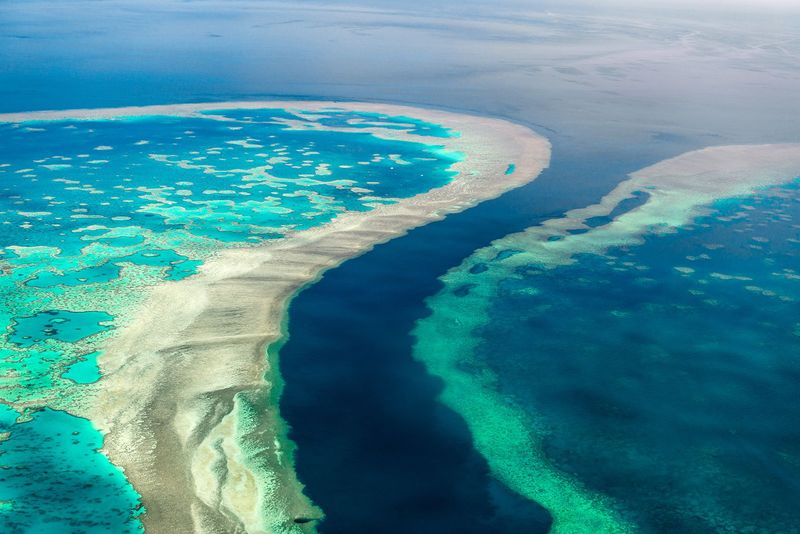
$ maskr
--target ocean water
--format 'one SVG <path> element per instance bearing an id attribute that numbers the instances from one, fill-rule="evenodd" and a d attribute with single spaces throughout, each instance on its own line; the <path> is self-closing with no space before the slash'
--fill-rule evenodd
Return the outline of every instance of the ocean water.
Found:
<path id="1" fill-rule="evenodd" d="M 0 124 L 0 213 L 4 230 L 0 238 L 0 314 L 6 326 L 0 337 L 0 401 L 4 409 L 0 434 L 0 522 L 12 532 L 137 531 L 141 502 L 120 471 L 98 452 L 103 439 L 90 422 L 73 414 L 92 401 L 92 384 L 102 377 L 97 366 L 98 348 L 118 327 L 123 326 L 154 284 L 182 279 L 195 273 L 204 260 L 222 248 L 256 244 L 329 222 L 342 212 L 365 211 L 448 183 L 455 174 L 449 167 L 462 156 L 444 151 L 436 141 L 457 134 L 438 125 L 405 117 L 336 111 L 311 114 L 305 119 L 279 109 L 209 111 L 193 116 L 138 116 L 91 120 L 28 121 Z M 383 139 L 363 130 L 374 125 L 430 137 L 431 144 Z M 322 126 L 317 130 L 290 129 L 286 119 Z"/>
<path id="2" fill-rule="evenodd" d="M 5 532 L 35 532 L 56 534 L 66 532 L 141 532 L 138 516 L 144 511 L 137 492 L 130 486 L 122 473 L 103 455 L 96 451 L 102 446 L 102 437 L 89 421 L 61 411 L 45 408 L 32 414 L 30 421 L 14 423 L 17 413 L 6 408 L 10 413 L 4 421 L 4 431 L 10 431 L 12 436 L 1 444 L 3 473 L 0 477 L 0 518 Z"/>
<path id="3" fill-rule="evenodd" d="M 432 313 L 423 300 L 444 289 L 438 278 L 493 240 L 597 201 L 629 172 L 684 151 L 720 144 L 798 141 L 797 13 L 774 11 L 764 4 L 746 15 L 708 3 L 686 7 L 668 1 L 660 9 L 616 2 L 553 1 L 338 2 L 168 2 L 9 0 L 0 14 L 0 107 L 4 111 L 261 99 L 277 96 L 318 99 L 335 98 L 417 104 L 501 117 L 527 124 L 554 142 L 553 166 L 534 184 L 386 244 L 330 273 L 293 303 L 288 328 L 291 339 L 280 355 L 287 388 L 282 406 L 296 442 L 300 479 L 328 515 L 321 531 L 345 531 L 356 523 L 399 532 L 416 518 L 447 521 L 445 528 L 482 524 L 486 531 L 543 531 L 554 516 L 496 481 L 478 442 L 459 413 L 436 401 L 445 385 L 415 362 L 412 351 L 414 323 Z M 649 488 L 649 475 L 663 488 L 671 483 L 657 464 L 621 462 L 647 445 L 646 424 L 636 441 L 607 443 L 622 428 L 616 421 L 603 436 L 585 410 L 604 406 L 576 395 L 572 406 L 548 413 L 533 390 L 539 372 L 553 378 L 555 364 L 529 353 L 528 301 L 517 295 L 505 310 L 499 302 L 492 309 L 519 327 L 505 339 L 490 320 L 480 333 L 505 348 L 493 354 L 488 343 L 481 346 L 482 363 L 467 370 L 504 376 L 503 390 L 524 400 L 528 415 L 575 423 L 567 433 L 547 435 L 548 464 L 533 463 L 542 476 L 572 469 L 582 486 L 554 485 L 571 498 L 602 495 L 599 520 L 635 520 L 648 525 L 686 525 L 685 515 L 670 520 L 677 492 L 666 491 L 671 503 L 646 513 L 649 489 L 638 502 L 614 478 L 636 464 L 641 488 Z M 3 397 L 25 403 L 29 391 L 45 391 L 95 378 L 91 345 L 66 362 L 58 350 L 30 351 Z M 29 288 L 116 279 L 115 262 L 44 273 L 34 265 L 50 259 L 46 251 L 29 251 Z M 147 256 L 179 254 L 186 259 L 170 268 L 142 265 L 157 272 L 153 280 L 192 273 L 196 256 L 169 243 L 148 244 Z M 232 215 L 220 228 L 206 220 L 196 229 L 234 247 L 248 239 Z M 146 232 L 85 232 L 106 249 L 139 247 Z M 574 275 L 593 273 L 622 284 L 635 303 L 646 296 L 617 270 L 588 260 Z M 613 320 L 610 337 L 625 319 L 602 312 L 614 304 L 622 310 L 632 304 L 616 292 L 613 301 L 589 317 Z M 474 280 L 474 287 L 458 286 L 461 302 L 487 288 L 487 300 L 494 298 L 495 280 Z M 588 362 L 565 359 L 571 367 L 553 383 L 565 389 Z M 698 301 L 681 271 L 666 269 L 664 276 Z M 634 408 L 664 407 L 668 387 L 649 384 L 657 400 Z M 762 474 L 775 473 L 791 487 L 788 470 L 767 458 Z M 602 437 L 605 448 L 580 446 L 571 459 L 565 450 L 580 440 Z M 664 383 L 681 391 L 676 359 L 665 359 L 674 365 Z M 117 517 L 129 520 L 137 497 L 129 494 Z M 716 355 L 717 372 L 755 371 L 749 361 L 725 370 Z M 674 266 L 702 271 L 684 256 L 673 253 Z M 541 291 L 535 278 L 517 286 L 516 293 Z M 709 284 L 728 282 L 739 292 L 744 280 L 724 280 L 708 275 Z M 607 451 L 610 465 L 589 465 L 589 459 Z M 571 308 L 563 315 L 577 328 L 581 314 Z M 702 467 L 723 465 L 713 449 Z M 155 171 L 178 168 L 166 161 L 148 163 Z M 691 413 L 669 413 L 669 429 Z M 577 282 L 564 290 L 590 301 Z M 0 420 L 10 426 L 19 412 L 0 412 Z M 313 319 L 314 304 L 335 329 Z M 661 311 L 665 332 L 674 330 L 675 322 Z M 757 391 L 776 400 L 790 390 L 782 386 L 781 392 Z M 722 431 L 711 429 L 709 444 L 719 444 Z M 700 397 L 710 371 L 690 395 Z M 636 355 L 617 364 L 631 371 Z M 775 299 L 744 288 L 746 297 Z M 123 276 L 133 275 L 134 264 L 122 264 Z M 48 371 L 55 365 L 64 370 L 61 380 Z M 615 342 L 599 339 L 599 352 Z M 598 369 L 599 377 L 610 379 L 611 370 Z M 713 424 L 711 410 L 697 412 Z M 147 219 L 163 225 L 163 213 Z M 702 478 L 687 478 L 690 490 Z M 543 390 L 564 400 L 563 391 Z M 666 442 L 658 457 L 668 459 Z M 641 334 L 629 335 L 634 348 Z M 508 356 L 521 346 L 520 358 Z M 725 425 L 735 417 L 723 412 Z M 708 511 L 708 500 L 696 499 Z"/>
<path id="4" fill-rule="evenodd" d="M 493 476 L 462 414 L 438 400 L 444 384 L 414 359 L 412 333 L 418 320 L 430 313 L 424 299 L 441 289 L 438 277 L 471 253 L 478 244 L 489 242 L 494 236 L 518 231 L 564 212 L 571 202 L 552 193 L 564 182 L 591 173 L 598 183 L 614 183 L 647 162 L 646 155 L 620 155 L 600 161 L 580 159 L 559 144 L 554 147 L 554 161 L 559 161 L 534 182 L 510 194 L 413 231 L 325 274 L 319 282 L 304 290 L 290 303 L 287 342 L 280 347 L 279 362 L 284 383 L 279 409 L 291 428 L 289 436 L 298 446 L 295 452 L 296 469 L 309 497 L 322 508 L 326 518 L 319 525 L 320 532 L 352 532 L 379 528 L 381 532 L 547 532 L 553 521 L 549 512 Z M 672 155 L 670 148 L 649 144 L 643 146 L 654 159 Z M 443 336 L 439 340 L 448 345 L 452 340 Z M 594 197 L 584 191 L 587 202 Z"/>
<path id="5" fill-rule="evenodd" d="M 670 233 L 645 235 L 643 243 L 614 247 L 601 254 L 577 252 L 571 263 L 552 265 L 545 256 L 505 267 L 503 261 L 525 251 L 525 240 L 512 235 L 495 243 L 489 252 L 468 259 L 445 277 L 445 289 L 427 301 L 433 315 L 418 322 L 416 357 L 445 382 L 444 402 L 466 417 L 478 447 L 500 479 L 553 512 L 559 532 L 635 530 L 646 532 L 792 532 L 800 521 L 794 504 L 800 496 L 800 437 L 796 429 L 800 340 L 798 267 L 800 252 L 800 182 L 759 191 L 754 196 L 717 201 L 704 215 Z M 446 332 L 467 336 L 469 341 L 445 345 Z"/>

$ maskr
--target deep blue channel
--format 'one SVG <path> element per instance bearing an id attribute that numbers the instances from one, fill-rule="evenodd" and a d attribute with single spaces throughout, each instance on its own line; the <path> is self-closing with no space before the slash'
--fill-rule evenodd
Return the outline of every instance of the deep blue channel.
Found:
<path id="1" fill-rule="evenodd" d="M 440 222 L 421 227 L 331 271 L 292 300 L 289 312 L 289 339 L 280 351 L 280 367 L 285 385 L 279 408 L 291 427 L 290 437 L 297 445 L 296 471 L 308 494 L 327 514 L 319 529 L 325 533 L 348 532 L 547 532 L 551 521 L 547 511 L 513 493 L 490 477 L 486 463 L 473 447 L 470 434 L 462 418 L 435 400 L 443 385 L 411 357 L 413 340 L 409 333 L 416 321 L 428 313 L 423 300 L 440 289 L 438 277 L 476 249 L 511 232 L 519 231 L 573 207 L 593 202 L 631 171 L 675 152 L 676 146 L 663 146 L 635 154 L 604 154 L 602 160 L 554 148 L 554 165 L 533 183 Z"/>

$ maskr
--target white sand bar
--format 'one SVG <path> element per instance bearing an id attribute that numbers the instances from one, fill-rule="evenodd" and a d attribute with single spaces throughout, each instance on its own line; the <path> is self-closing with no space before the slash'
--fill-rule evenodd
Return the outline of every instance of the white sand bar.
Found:
<path id="1" fill-rule="evenodd" d="M 567 212 L 563 217 L 552 219 L 522 232 L 504 237 L 479 252 L 484 259 L 489 258 L 504 248 L 518 248 L 524 251 L 503 261 L 510 268 L 531 263 L 547 267 L 555 267 L 572 262 L 575 254 L 588 253 L 601 254 L 610 247 L 638 244 L 646 233 L 672 232 L 708 210 L 715 200 L 750 195 L 759 189 L 788 183 L 800 177 L 800 143 L 782 144 L 715 146 L 685 153 L 634 172 L 596 204 Z M 637 193 L 647 193 L 647 199 L 642 205 L 616 217 L 607 224 L 593 228 L 587 225 L 589 218 L 609 216 L 619 204 Z M 574 234 L 577 229 L 586 233 Z"/>
<path id="2" fill-rule="evenodd" d="M 304 519 L 322 515 L 304 496 L 291 464 L 291 447 L 275 406 L 276 370 L 266 356 L 268 346 L 280 338 L 287 303 L 300 287 L 317 279 L 323 271 L 417 227 L 469 207 L 533 180 L 549 164 L 550 146 L 547 140 L 525 127 L 502 120 L 401 106 L 335 102 L 269 101 L 179 105 L 89 110 L 55 111 L 0 115 L 0 121 L 92 119 L 150 115 L 191 116 L 205 110 L 277 108 L 316 111 L 330 108 L 408 116 L 443 125 L 462 134 L 452 138 L 421 137 L 377 126 L 363 129 L 384 138 L 433 143 L 464 154 L 464 159 L 453 166 L 459 173 L 448 185 L 367 212 L 343 214 L 327 225 L 252 248 L 222 251 L 205 264 L 196 277 L 157 286 L 127 326 L 103 349 L 99 390 L 86 415 L 105 433 L 104 453 L 125 472 L 148 508 L 143 520 L 148 532 L 308 532 L 316 527 Z M 248 406 L 256 406 L 259 417 L 248 417 Z M 310 127 L 300 121 L 286 121 L 290 127 Z M 517 170 L 505 174 L 512 162 Z M 242 435 L 251 445 L 242 446 Z"/>

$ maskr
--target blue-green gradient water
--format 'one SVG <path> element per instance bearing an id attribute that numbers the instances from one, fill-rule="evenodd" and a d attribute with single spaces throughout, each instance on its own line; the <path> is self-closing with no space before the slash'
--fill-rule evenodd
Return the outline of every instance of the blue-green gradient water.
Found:
<path id="1" fill-rule="evenodd" d="M 446 184 L 456 174 L 449 167 L 462 156 L 443 151 L 436 141 L 458 133 L 413 118 L 334 110 L 301 117 L 281 109 L 211 111 L 191 116 L 143 116 L 90 120 L 30 121 L 0 124 L 0 270 L 0 314 L 4 327 L 0 336 L 0 405 L 4 411 L 0 433 L 0 522 L 6 532 L 115 532 L 139 530 L 140 498 L 117 469 L 98 451 L 103 439 L 91 423 L 76 416 L 91 399 L 92 384 L 99 380 L 98 347 L 127 321 L 153 284 L 192 276 L 205 259 L 222 248 L 257 244 L 329 222 L 341 213 L 366 210 Z M 364 129 L 374 127 L 411 133 L 431 139 L 430 144 L 381 138 Z M 287 119 L 318 129 L 292 129 Z"/>
<path id="2" fill-rule="evenodd" d="M 796 183 L 761 191 L 751 197 L 722 200 L 712 205 L 712 212 L 673 233 L 647 235 L 641 245 L 613 248 L 602 254 L 578 254 L 574 264 L 555 267 L 532 260 L 510 272 L 493 266 L 516 252 L 512 247 L 487 262 L 469 263 L 459 269 L 460 275 L 429 303 L 434 313 L 427 322 L 480 315 L 471 334 L 475 339 L 474 351 L 441 376 L 445 381 L 470 380 L 480 384 L 486 395 L 513 409 L 498 417 L 523 417 L 536 445 L 513 459 L 495 459 L 503 444 L 517 437 L 497 434 L 483 451 L 494 465 L 547 465 L 565 478 L 522 481 L 533 487 L 541 484 L 550 495 L 543 502 L 576 525 L 585 519 L 585 509 L 558 510 L 559 496 L 574 491 L 575 484 L 616 514 L 618 523 L 646 532 L 794 532 L 800 520 L 795 504 L 800 498 L 800 438 L 796 400 L 800 394 L 800 307 L 800 187 Z M 506 425 L 472 418 L 472 429 L 482 437 Z M 423 349 L 432 347 L 428 328 L 417 330 Z M 436 369 L 437 355 L 420 351 L 416 355 Z M 456 402 L 467 415 L 474 401 L 464 398 Z M 484 297 L 457 306 L 475 291 Z"/>
<path id="3" fill-rule="evenodd" d="M 330 516 L 322 531 L 352 532 L 352 525 L 371 521 L 372 530 L 407 532 L 406 526 L 444 525 L 442 529 L 502 527 L 513 523 L 545 529 L 548 523 L 534 504 L 519 505 L 491 479 L 464 422 L 435 399 L 444 386 L 413 361 L 411 328 L 430 313 L 423 301 L 443 289 L 437 278 L 491 241 L 596 201 L 631 171 L 686 151 L 719 144 L 793 142 L 798 141 L 798 13 L 777 9 L 778 2 L 738 3 L 706 2 L 609 2 L 577 0 L 534 0 L 460 1 L 332 0 L 328 2 L 178 1 L 6 0 L 0 18 L 0 109 L 7 111 L 262 99 L 278 95 L 313 99 L 336 98 L 418 104 L 502 117 L 527 124 L 554 141 L 553 166 L 533 184 L 382 246 L 332 272 L 293 303 L 288 328 L 292 339 L 280 359 L 287 381 L 284 410 L 297 441 L 299 474 L 309 493 Z M 635 495 L 625 497 L 619 478 L 601 473 L 624 471 L 635 463 L 613 454 L 637 449 L 626 442 L 608 444 L 605 450 L 582 443 L 573 459 L 566 459 L 565 444 L 599 432 L 588 413 L 594 404 L 576 395 L 576 408 L 556 405 L 550 421 L 562 414 L 575 426 L 568 434 L 550 438 L 548 449 L 557 464 L 586 479 L 594 493 L 607 492 L 634 517 L 649 521 Z M 505 356 L 531 376 L 531 389 L 553 373 L 560 362 L 538 359 L 520 339 L 536 325 L 524 297 L 498 313 L 529 318 L 493 356 L 487 344 L 481 350 L 494 365 Z M 667 412 L 666 395 L 682 410 L 704 395 L 720 399 L 720 377 L 712 380 L 717 392 L 704 393 L 704 383 L 674 378 L 684 359 L 668 356 L 660 364 L 677 363 L 653 394 L 658 402 L 634 407 L 641 413 Z M 611 338 L 625 319 L 604 313 L 607 308 L 665 295 L 648 295 L 604 263 L 596 273 L 600 280 L 616 275 L 627 290 L 588 315 L 612 323 Z M 726 282 L 764 318 L 778 301 L 741 287 L 743 282 L 708 277 L 712 294 Z M 697 268 L 669 237 L 654 243 L 672 243 L 664 256 L 676 260 L 661 274 L 687 292 L 695 283 L 671 266 Z M 79 274 L 41 273 L 31 287 L 66 280 L 114 278 L 114 262 Z M 29 357 L 17 376 L 34 384 L 60 355 L 45 351 Z M 762 408 L 781 396 L 766 390 L 728 398 L 742 406 L 741 429 L 755 427 L 744 399 Z M 637 457 L 639 482 L 630 492 L 651 495 L 648 468 L 663 489 L 662 465 Z M 766 484 L 797 484 L 770 461 L 758 473 L 763 486 L 730 489 L 750 496 Z M 707 410 L 698 412 L 698 420 L 712 421 L 688 442 L 721 443 L 724 433 Z M 761 379 L 747 376 L 765 356 L 726 369 L 717 355 L 709 363 L 740 381 Z M 513 391 L 527 401 L 528 412 L 547 415 L 543 403 L 518 376 Z M 140 235 L 122 233 L 95 241 L 122 249 L 140 243 Z M 89 354 L 62 376 L 92 380 L 92 358 Z M 587 361 L 572 358 L 556 385 L 578 380 Z M 691 304 L 687 317 L 698 317 L 704 297 L 683 295 L 676 301 Z M 601 360 L 622 369 L 641 356 L 620 357 Z M 570 308 L 563 320 L 579 326 L 582 309 Z M 586 466 L 590 455 L 607 455 L 609 466 Z M 692 413 L 666 413 L 668 429 Z M 670 505 L 657 501 L 652 516 L 668 517 Z M 588 303 L 577 281 L 563 290 Z M 182 253 L 187 259 L 172 271 L 192 270 L 193 255 Z M 337 329 L 315 320 L 315 314 L 335 318 Z M 702 325 L 725 326 L 713 316 L 699 318 Z M 388 444 L 396 437 L 395 447 L 374 447 L 375 434 Z M 591 324 L 600 341 L 597 351 L 612 344 Z M 734 420 L 734 407 L 720 415 L 725 425 Z M 593 274 L 589 262 L 568 273 Z M 741 440 L 742 432 L 728 432 L 730 447 Z M 760 530 L 774 532 L 766 512 Z M 772 510 L 782 501 L 754 500 Z M 656 422 L 641 425 L 642 433 L 655 432 Z M 777 406 L 778 414 L 788 414 L 793 403 Z M 561 329 L 564 338 L 589 335 Z M 341 410 L 333 399 L 354 401 Z M 524 348 L 518 357 L 506 350 L 511 346 Z M 767 413 L 765 431 L 778 418 Z M 662 317 L 670 328 L 679 318 Z M 546 280 L 552 295 L 558 282 Z M 601 401 L 597 418 L 607 417 Z M 598 382 L 611 372 L 599 369 Z M 547 337 L 553 345 L 571 343 Z M 634 347 L 641 334 L 629 335 Z"/>

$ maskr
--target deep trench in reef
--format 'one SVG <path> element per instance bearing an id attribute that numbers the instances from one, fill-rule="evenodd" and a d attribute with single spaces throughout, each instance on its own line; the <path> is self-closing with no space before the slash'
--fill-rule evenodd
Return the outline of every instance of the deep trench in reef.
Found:
<path id="1" fill-rule="evenodd" d="M 289 437 L 297 444 L 296 469 L 309 497 L 324 510 L 325 518 L 319 525 L 322 533 L 370 531 L 392 532 L 548 532 L 552 519 L 544 508 L 517 495 L 490 476 L 486 461 L 475 450 L 469 430 L 460 415 L 436 401 L 443 384 L 412 357 L 413 338 L 410 334 L 415 322 L 429 313 L 423 300 L 442 288 L 437 278 L 476 248 L 504 235 L 534 225 L 582 202 L 594 201 L 643 161 L 636 157 L 607 159 L 602 166 L 576 158 L 564 158 L 531 184 L 471 209 L 413 231 L 327 272 L 322 279 L 296 296 L 289 307 L 288 336 L 279 358 L 284 387 L 280 402 L 281 414 L 291 427 Z M 558 184 L 587 176 L 593 180 L 579 198 L 563 196 Z"/>
<path id="2" fill-rule="evenodd" d="M 422 274 L 436 268 L 441 260 L 433 249 L 422 256 L 407 249 L 404 239 L 383 246 L 326 274 L 321 281 L 300 294 L 290 307 L 289 340 L 280 351 L 281 369 L 286 384 L 281 403 L 282 412 L 291 426 L 290 436 L 299 446 L 296 457 L 298 473 L 309 495 L 327 514 L 319 529 L 323 532 L 368 532 L 378 528 L 382 532 L 547 532 L 551 518 L 543 508 L 516 495 L 491 478 L 485 461 L 473 447 L 470 434 L 462 418 L 436 400 L 442 384 L 412 358 L 410 331 L 416 319 L 425 313 L 423 298 L 436 289 L 436 276 Z"/>

